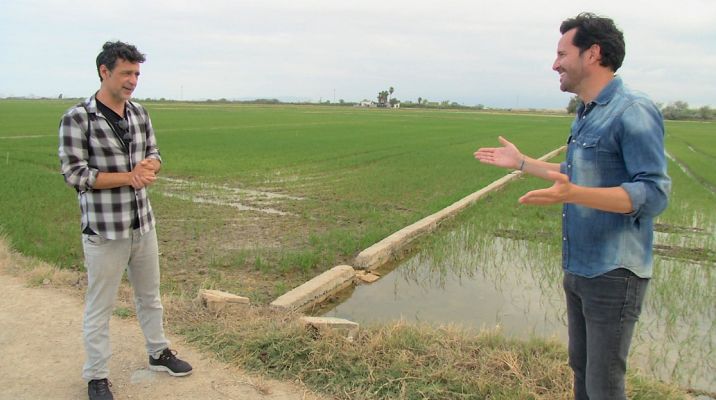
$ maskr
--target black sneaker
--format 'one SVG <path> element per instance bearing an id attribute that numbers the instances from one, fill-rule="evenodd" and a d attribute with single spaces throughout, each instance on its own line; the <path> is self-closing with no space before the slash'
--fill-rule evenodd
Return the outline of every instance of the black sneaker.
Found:
<path id="1" fill-rule="evenodd" d="M 192 368 L 190 364 L 176 357 L 176 351 L 175 351 L 168 348 L 163 350 L 158 359 L 151 356 L 149 358 L 150 370 L 155 371 L 165 371 L 174 376 L 185 376 L 192 373 Z"/>
<path id="2" fill-rule="evenodd" d="M 88 383 L 88 394 L 90 400 L 113 400 L 113 396 L 109 388 L 112 386 L 110 382 L 106 378 L 104 379 L 90 380 Z"/>

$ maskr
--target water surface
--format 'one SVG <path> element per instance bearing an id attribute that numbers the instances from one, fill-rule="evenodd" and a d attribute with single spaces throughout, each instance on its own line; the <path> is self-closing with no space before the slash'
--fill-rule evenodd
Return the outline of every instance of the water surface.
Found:
<path id="1" fill-rule="evenodd" d="M 427 322 L 438 324 L 458 324 L 479 329 L 493 329 L 497 327 L 506 335 L 519 338 L 535 336 L 567 342 L 565 305 L 562 287 L 561 250 L 558 245 L 475 234 L 470 228 L 464 227 L 448 233 L 438 246 L 419 252 L 387 273 L 375 283 L 356 287 L 347 299 L 323 315 L 345 318 L 362 324 L 400 320 Z M 658 256 L 655 261 L 654 276 L 650 284 L 642 315 L 635 332 L 630 359 L 630 368 L 639 368 L 643 373 L 687 387 L 716 391 L 716 287 L 712 264 Z M 694 234 L 692 239 L 682 234 L 657 234 L 657 242 L 682 246 L 698 246 L 713 241 L 709 234 Z"/>

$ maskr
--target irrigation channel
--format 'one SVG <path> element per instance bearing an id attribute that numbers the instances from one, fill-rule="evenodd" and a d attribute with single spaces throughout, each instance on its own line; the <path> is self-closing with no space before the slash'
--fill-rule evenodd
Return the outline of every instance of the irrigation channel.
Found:
<path id="1" fill-rule="evenodd" d="M 383 271 L 381 279 L 369 285 L 359 285 L 329 309 L 324 309 L 321 315 L 344 318 L 363 324 L 400 320 L 438 324 L 458 324 L 467 328 L 486 329 L 499 329 L 506 335 L 520 338 L 539 337 L 555 339 L 566 344 L 567 336 L 564 294 L 562 290 L 561 248 L 556 244 L 500 237 L 482 232 L 478 224 L 466 223 L 443 235 L 438 246 L 417 252 L 391 270 Z M 716 392 L 716 311 L 713 301 L 715 284 L 710 264 L 665 256 L 655 256 L 654 274 L 632 345 L 630 368 L 638 368 L 643 373 L 693 389 Z M 655 241 L 658 246 L 667 247 L 677 245 L 690 248 L 704 248 L 714 239 L 711 232 L 689 234 L 656 232 Z M 714 220 L 706 224 L 714 227 Z"/>

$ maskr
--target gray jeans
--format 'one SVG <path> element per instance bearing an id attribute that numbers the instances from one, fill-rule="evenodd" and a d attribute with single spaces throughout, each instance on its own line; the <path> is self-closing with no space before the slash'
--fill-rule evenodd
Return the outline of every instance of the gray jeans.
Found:
<path id="1" fill-rule="evenodd" d="M 616 269 L 600 276 L 589 279 L 565 272 L 563 283 L 566 295 L 569 336 L 569 363 L 574 373 L 574 399 L 579 400 L 625 400 L 625 377 L 628 354 L 635 325 L 640 315 L 649 279 L 640 278 L 626 269 Z"/>
<path id="2" fill-rule="evenodd" d="M 129 281 L 134 290 L 134 300 L 138 319 L 146 340 L 146 348 L 149 355 L 156 355 L 170 345 L 163 332 L 163 310 L 159 292 L 160 276 L 156 230 L 153 229 L 144 235 L 139 235 L 139 230 L 135 230 L 130 239 L 107 240 L 97 235 L 83 235 L 83 246 L 88 280 L 83 327 L 83 331 L 86 359 L 82 375 L 85 380 L 108 378 L 109 372 L 108 362 L 111 355 L 109 332 L 109 324 L 121 279 L 126 268 Z"/>

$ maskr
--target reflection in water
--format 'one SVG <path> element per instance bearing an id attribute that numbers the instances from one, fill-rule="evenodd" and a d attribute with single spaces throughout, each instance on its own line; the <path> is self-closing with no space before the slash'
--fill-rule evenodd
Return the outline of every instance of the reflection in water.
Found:
<path id="1" fill-rule="evenodd" d="M 498 325 L 506 335 L 524 338 L 532 336 L 553 337 L 566 343 L 566 321 L 559 245 L 508 239 L 484 235 L 464 227 L 446 235 L 439 245 L 420 252 L 374 283 L 357 287 L 349 298 L 325 314 L 364 323 L 401 319 L 437 323 L 457 323 L 478 328 L 493 328 Z M 716 390 L 715 348 L 716 332 L 716 286 L 712 265 L 657 258 L 643 312 L 634 336 L 630 366 L 662 379 L 693 388 L 712 391 Z M 692 242 L 682 234 L 676 235 L 661 234 L 656 239 L 662 243 L 678 242 L 682 246 L 693 246 L 695 242 L 711 240 L 695 234 Z"/>

